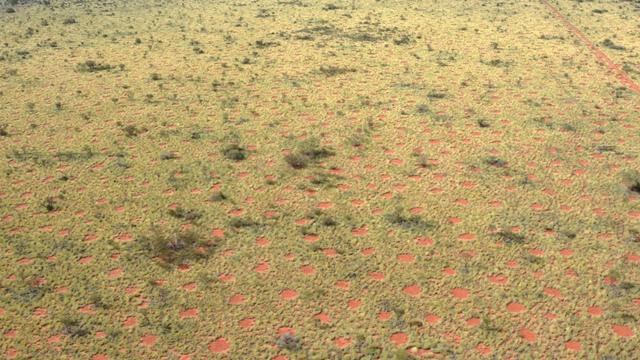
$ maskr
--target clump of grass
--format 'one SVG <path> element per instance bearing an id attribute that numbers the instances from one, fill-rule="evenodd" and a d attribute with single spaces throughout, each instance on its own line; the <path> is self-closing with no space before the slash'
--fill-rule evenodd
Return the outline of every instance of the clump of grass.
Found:
<path id="1" fill-rule="evenodd" d="M 202 217 L 202 213 L 196 210 L 188 210 L 181 207 L 177 207 L 179 208 L 169 210 L 169 215 L 170 215 L 175 218 L 190 221 L 194 221 L 199 219 Z"/>
<path id="2" fill-rule="evenodd" d="M 279 348 L 294 351 L 300 349 L 301 345 L 299 340 L 296 336 L 287 332 L 283 334 L 277 339 L 276 344 Z"/>
<path id="3" fill-rule="evenodd" d="M 77 20 L 75 18 L 71 17 L 67 18 L 66 17 L 63 21 L 63 24 L 66 25 L 76 24 L 77 22 Z"/>
<path id="4" fill-rule="evenodd" d="M 320 73 L 324 74 L 325 76 L 330 77 L 336 76 L 348 73 L 351 73 L 357 71 L 353 68 L 345 67 L 334 66 L 332 65 L 326 66 L 322 65 L 319 69 Z"/>
<path id="5" fill-rule="evenodd" d="M 331 149 L 321 146 L 319 140 L 316 138 L 311 138 L 301 143 L 295 151 L 285 156 L 285 160 L 293 169 L 302 169 L 323 159 L 335 155 L 335 154 Z"/>
<path id="6" fill-rule="evenodd" d="M 612 40 L 607 38 L 601 42 L 602 45 L 610 49 L 615 50 L 623 51 L 627 49 L 623 46 L 615 44 Z"/>
<path id="7" fill-rule="evenodd" d="M 92 60 L 86 60 L 86 61 L 78 64 L 76 69 L 80 72 L 86 72 L 91 73 L 103 71 L 109 71 L 116 67 L 108 64 L 99 63 Z"/>
<path id="8" fill-rule="evenodd" d="M 149 235 L 145 235 L 140 237 L 138 242 L 143 251 L 151 258 L 155 259 L 163 266 L 169 266 L 192 260 L 198 260 L 206 258 L 215 247 L 215 243 L 204 241 L 200 235 L 193 231 L 163 230 L 159 228 L 154 228 Z"/>
<path id="9" fill-rule="evenodd" d="M 247 150 L 243 147 L 237 144 L 233 144 L 226 146 L 222 151 L 223 154 L 227 159 L 235 161 L 241 161 L 246 159 L 248 155 Z"/>
<path id="10" fill-rule="evenodd" d="M 150 79 L 154 81 L 157 81 L 162 80 L 162 76 L 160 74 L 156 73 L 152 73 L 150 76 Z"/>
<path id="11" fill-rule="evenodd" d="M 417 215 L 412 215 L 408 214 L 404 211 L 399 208 L 393 212 L 386 215 L 385 218 L 390 224 L 409 230 L 425 230 L 433 228 L 435 225 L 433 222 L 426 220 L 421 217 Z"/>
<path id="12" fill-rule="evenodd" d="M 7 130 L 8 126 L 9 125 L 5 123 L 1 123 L 0 126 L 0 137 L 4 137 L 9 136 L 9 134 Z"/>

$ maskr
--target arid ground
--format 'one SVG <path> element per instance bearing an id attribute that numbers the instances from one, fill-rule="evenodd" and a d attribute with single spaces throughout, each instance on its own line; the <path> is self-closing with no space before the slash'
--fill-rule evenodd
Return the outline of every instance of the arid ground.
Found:
<path id="1" fill-rule="evenodd" d="M 7 0 L 0 14 L 0 357 L 23 359 L 482 359 L 636 359 L 640 357 L 640 53 L 640 2 L 636 0 L 411 1 L 397 0 L 223 0 L 57 1 L 38 4 Z"/>

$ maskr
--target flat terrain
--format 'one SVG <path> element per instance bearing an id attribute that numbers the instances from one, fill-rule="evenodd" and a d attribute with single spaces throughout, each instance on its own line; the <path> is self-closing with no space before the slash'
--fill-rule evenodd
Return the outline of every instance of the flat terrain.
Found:
<path id="1" fill-rule="evenodd" d="M 638 359 L 640 352 L 640 96 L 632 87 L 640 82 L 640 5 L 639 1 L 464 1 L 430 0 L 88 1 L 52 2 L 48 5 L 22 4 L 1 7 L 0 22 L 0 355 L 21 359 L 391 359 L 430 358 L 467 359 Z"/>

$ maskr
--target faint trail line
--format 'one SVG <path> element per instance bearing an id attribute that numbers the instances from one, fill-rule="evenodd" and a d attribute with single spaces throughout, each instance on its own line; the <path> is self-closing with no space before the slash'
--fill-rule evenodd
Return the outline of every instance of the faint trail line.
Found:
<path id="1" fill-rule="evenodd" d="M 570 32 L 574 34 L 578 38 L 590 49 L 591 49 L 598 61 L 607 66 L 610 70 L 616 74 L 616 78 L 624 85 L 631 90 L 640 94 L 640 87 L 620 66 L 615 63 L 601 50 L 579 29 L 575 26 L 555 7 L 548 2 L 548 0 L 541 0 L 557 18 L 563 22 Z"/>

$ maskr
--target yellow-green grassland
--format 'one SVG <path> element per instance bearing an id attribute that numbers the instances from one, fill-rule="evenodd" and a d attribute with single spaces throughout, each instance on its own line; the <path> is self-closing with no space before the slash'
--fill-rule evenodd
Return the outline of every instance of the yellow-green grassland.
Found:
<path id="1" fill-rule="evenodd" d="M 0 8 L 0 357 L 22 359 L 445 359 L 638 359 L 640 353 L 640 93 L 640 2 L 636 0 L 463 1 L 443 0 L 137 0 L 40 1 L 6 0 Z"/>

